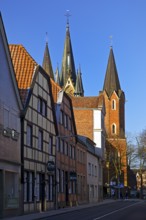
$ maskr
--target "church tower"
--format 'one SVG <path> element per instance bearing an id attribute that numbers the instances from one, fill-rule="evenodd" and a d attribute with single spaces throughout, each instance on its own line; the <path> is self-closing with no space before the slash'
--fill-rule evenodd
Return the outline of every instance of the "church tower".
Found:
<path id="1" fill-rule="evenodd" d="M 104 78 L 103 92 L 105 100 L 105 106 L 106 112 L 105 119 L 106 141 L 106 150 L 109 152 L 112 148 L 116 150 L 117 154 L 117 162 L 120 161 L 120 164 L 116 165 L 119 167 L 115 167 L 121 175 L 121 171 L 123 174 L 123 179 L 122 181 L 125 186 L 127 186 L 127 169 L 126 152 L 126 148 L 125 127 L 125 95 L 121 88 L 117 70 L 113 51 L 113 48 L 111 47 L 106 71 L 105 80 Z M 108 155 L 110 159 L 113 156 L 109 155 Z M 111 180 L 112 176 L 110 176 Z"/>
<path id="2" fill-rule="evenodd" d="M 65 40 L 63 56 L 62 62 L 62 66 L 60 76 L 60 85 L 66 93 L 69 93 L 70 95 L 77 96 L 84 96 L 84 93 L 82 81 L 81 71 L 78 72 L 76 76 L 76 73 L 74 59 L 72 47 L 70 34 L 69 25 L 69 21 L 67 20 L 66 32 L 66 36 Z"/>
<path id="3" fill-rule="evenodd" d="M 42 66 L 43 68 L 50 77 L 51 78 L 54 80 L 54 77 L 52 65 L 50 55 L 47 41 L 46 44 L 44 54 Z"/>

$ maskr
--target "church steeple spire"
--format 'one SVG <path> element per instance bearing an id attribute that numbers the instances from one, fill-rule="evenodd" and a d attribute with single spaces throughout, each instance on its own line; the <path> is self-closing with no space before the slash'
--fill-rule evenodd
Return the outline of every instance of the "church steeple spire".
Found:
<path id="1" fill-rule="evenodd" d="M 76 80 L 76 74 L 74 60 L 72 48 L 70 33 L 69 26 L 69 22 L 67 19 L 66 31 L 66 35 L 64 47 L 63 57 L 62 61 L 62 65 L 60 77 L 60 83 L 61 87 L 65 88 L 66 86 L 66 84 L 68 80 L 69 77 L 71 81 L 73 86 L 75 86 Z"/>
<path id="2" fill-rule="evenodd" d="M 55 73 L 55 81 L 60 87 L 60 81 L 59 72 L 59 68 L 58 65 Z"/>
<path id="3" fill-rule="evenodd" d="M 51 60 L 48 47 L 48 43 L 46 40 L 46 44 L 44 54 L 43 62 L 42 66 L 43 68 L 54 81 L 54 77 L 53 70 Z"/>
<path id="4" fill-rule="evenodd" d="M 79 70 L 77 72 L 76 84 L 75 89 L 74 95 L 77 96 L 84 96 L 84 92 L 82 80 L 82 75 L 80 66 L 79 65 Z"/>
<path id="5" fill-rule="evenodd" d="M 110 52 L 108 62 L 105 78 L 104 83 L 103 90 L 105 90 L 106 91 L 108 96 L 111 96 L 111 93 L 112 95 L 113 91 L 116 91 L 118 95 L 121 90 L 118 74 L 115 61 L 114 56 L 113 50 L 111 46 L 110 48 Z"/>

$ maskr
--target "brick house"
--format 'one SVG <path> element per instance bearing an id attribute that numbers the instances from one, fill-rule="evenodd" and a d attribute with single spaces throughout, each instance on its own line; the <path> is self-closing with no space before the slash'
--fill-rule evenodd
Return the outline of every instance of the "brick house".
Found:
<path id="1" fill-rule="evenodd" d="M 78 135 L 84 136 L 94 143 L 94 154 L 93 153 L 88 150 L 88 158 L 97 156 L 96 157 L 96 162 L 98 163 L 93 165 L 94 167 L 97 166 L 97 174 L 100 175 L 100 180 L 98 175 L 98 183 L 99 184 L 97 188 L 98 194 L 97 192 L 98 197 L 98 201 L 102 199 L 103 189 L 102 190 L 103 183 L 102 176 L 103 170 L 102 166 L 103 166 L 105 147 L 105 134 L 104 121 L 105 109 L 104 104 L 104 100 L 102 95 L 97 96 L 99 97 L 75 97 L 71 96 L 72 101 L 73 105 L 73 109 L 75 117 L 75 121 Z M 87 164 L 90 163 L 87 158 Z M 93 154 L 91 157 L 90 153 L 92 153 Z M 87 171 L 87 176 L 88 174 L 88 169 Z"/>

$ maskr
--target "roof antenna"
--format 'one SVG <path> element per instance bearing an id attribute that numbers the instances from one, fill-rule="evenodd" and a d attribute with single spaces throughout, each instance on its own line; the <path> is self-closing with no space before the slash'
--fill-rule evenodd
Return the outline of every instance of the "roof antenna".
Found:
<path id="1" fill-rule="evenodd" d="M 65 15 L 67 19 L 67 25 L 69 25 L 69 17 L 71 16 L 70 11 L 71 10 L 66 10 L 66 14 Z"/>

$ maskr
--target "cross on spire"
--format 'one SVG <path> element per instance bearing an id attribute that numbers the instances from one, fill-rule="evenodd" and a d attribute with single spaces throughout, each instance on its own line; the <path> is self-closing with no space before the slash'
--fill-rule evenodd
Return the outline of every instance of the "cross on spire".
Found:
<path id="1" fill-rule="evenodd" d="M 48 33 L 46 31 L 46 42 L 48 45 Z"/>
<path id="2" fill-rule="evenodd" d="M 66 14 L 65 15 L 67 19 L 67 24 L 69 24 L 69 17 L 71 16 L 70 11 L 71 10 L 66 10 Z"/>

